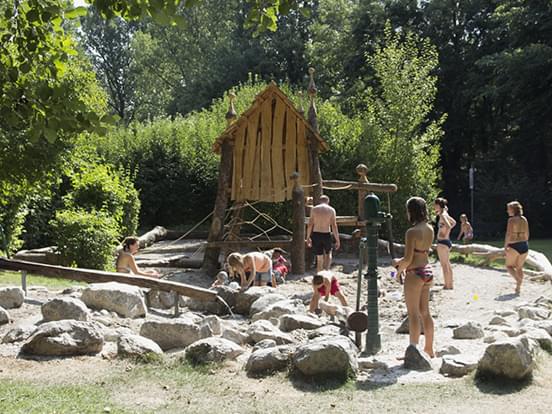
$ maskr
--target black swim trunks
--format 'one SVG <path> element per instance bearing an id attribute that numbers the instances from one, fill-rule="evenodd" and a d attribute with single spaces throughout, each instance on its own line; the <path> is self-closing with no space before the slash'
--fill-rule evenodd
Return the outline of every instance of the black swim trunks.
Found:
<path id="1" fill-rule="evenodd" d="M 332 249 L 332 238 L 331 233 L 312 232 L 311 236 L 313 253 L 318 256 L 330 253 Z"/>

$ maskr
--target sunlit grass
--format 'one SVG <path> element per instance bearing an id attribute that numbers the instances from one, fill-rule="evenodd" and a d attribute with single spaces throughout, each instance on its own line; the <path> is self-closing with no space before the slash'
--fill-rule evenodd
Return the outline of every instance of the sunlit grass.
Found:
<path id="1" fill-rule="evenodd" d="M 27 277 L 27 286 L 42 286 L 53 289 L 60 289 L 68 287 L 80 285 L 82 286 L 87 284 L 81 282 L 63 279 L 52 278 L 28 274 Z M 0 271 L 0 285 L 21 286 L 21 272 Z"/>

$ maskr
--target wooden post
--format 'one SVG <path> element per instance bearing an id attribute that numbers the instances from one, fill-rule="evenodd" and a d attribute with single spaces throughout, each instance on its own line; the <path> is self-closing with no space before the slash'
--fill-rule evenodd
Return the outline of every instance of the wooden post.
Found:
<path id="1" fill-rule="evenodd" d="M 358 193 L 358 220 L 366 220 L 365 213 L 364 204 L 364 200 L 368 192 L 360 187 Z M 368 184 L 367 174 L 368 170 L 367 166 L 364 164 L 360 164 L 356 166 L 356 171 L 359 176 L 358 180 L 359 184 Z M 359 240 L 367 236 L 366 226 L 360 226 Z M 367 255 L 367 249 L 361 250 L 357 250 L 360 254 L 364 253 L 365 256 L 361 258 L 363 263 L 367 263 L 368 258 Z"/>
<path id="2" fill-rule="evenodd" d="M 21 270 L 21 281 L 22 289 L 25 293 L 26 296 L 27 294 L 27 271 L 23 270 L 22 272 Z"/>
<path id="3" fill-rule="evenodd" d="M 309 136 L 309 147 L 311 178 L 313 184 L 318 184 L 313 187 L 313 202 L 314 206 L 318 205 L 320 198 L 323 193 L 322 184 L 322 179 L 318 154 L 318 142 L 315 136 Z M 309 70 L 310 79 L 308 89 L 307 91 L 309 96 L 310 102 L 308 113 L 308 119 L 309 123 L 315 132 L 319 132 L 318 126 L 317 113 L 315 101 L 317 90 L 314 80 L 314 75 L 315 69 L 311 67 Z"/>
<path id="4" fill-rule="evenodd" d="M 217 193 L 210 230 L 208 237 L 208 242 L 218 241 L 222 239 L 224 231 L 224 220 L 229 196 L 228 187 L 231 193 L 233 155 L 233 144 L 232 137 L 226 137 L 221 146 L 221 157 L 220 162 Z M 219 268 L 220 247 L 206 247 L 202 269 L 210 274 L 214 274 Z M 226 114 L 226 118 L 228 126 L 235 122 L 237 118 L 237 114 L 234 107 L 235 94 L 231 92 L 229 95 L 229 108 Z"/>
<path id="5" fill-rule="evenodd" d="M 293 225 L 293 231 L 291 251 L 291 256 L 292 274 L 305 274 L 305 212 L 304 191 L 299 182 L 299 175 L 296 171 L 291 177 L 294 182 L 293 193 L 292 191 Z"/>

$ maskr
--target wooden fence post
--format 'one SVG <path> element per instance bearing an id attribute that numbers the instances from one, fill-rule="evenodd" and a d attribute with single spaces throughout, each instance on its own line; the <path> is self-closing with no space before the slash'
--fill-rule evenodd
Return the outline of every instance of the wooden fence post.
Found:
<path id="1" fill-rule="evenodd" d="M 293 231 L 291 251 L 292 274 L 305 274 L 305 208 L 304 191 L 299 182 L 299 175 L 296 171 L 291 177 L 294 182 L 293 193 L 292 191 L 293 219 Z"/>

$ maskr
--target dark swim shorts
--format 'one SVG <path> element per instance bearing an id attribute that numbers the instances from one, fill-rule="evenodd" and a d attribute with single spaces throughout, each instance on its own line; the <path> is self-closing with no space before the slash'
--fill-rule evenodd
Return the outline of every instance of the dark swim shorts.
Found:
<path id="1" fill-rule="evenodd" d="M 311 236 L 313 253 L 318 256 L 330 253 L 332 249 L 332 238 L 331 233 L 312 232 Z"/>

